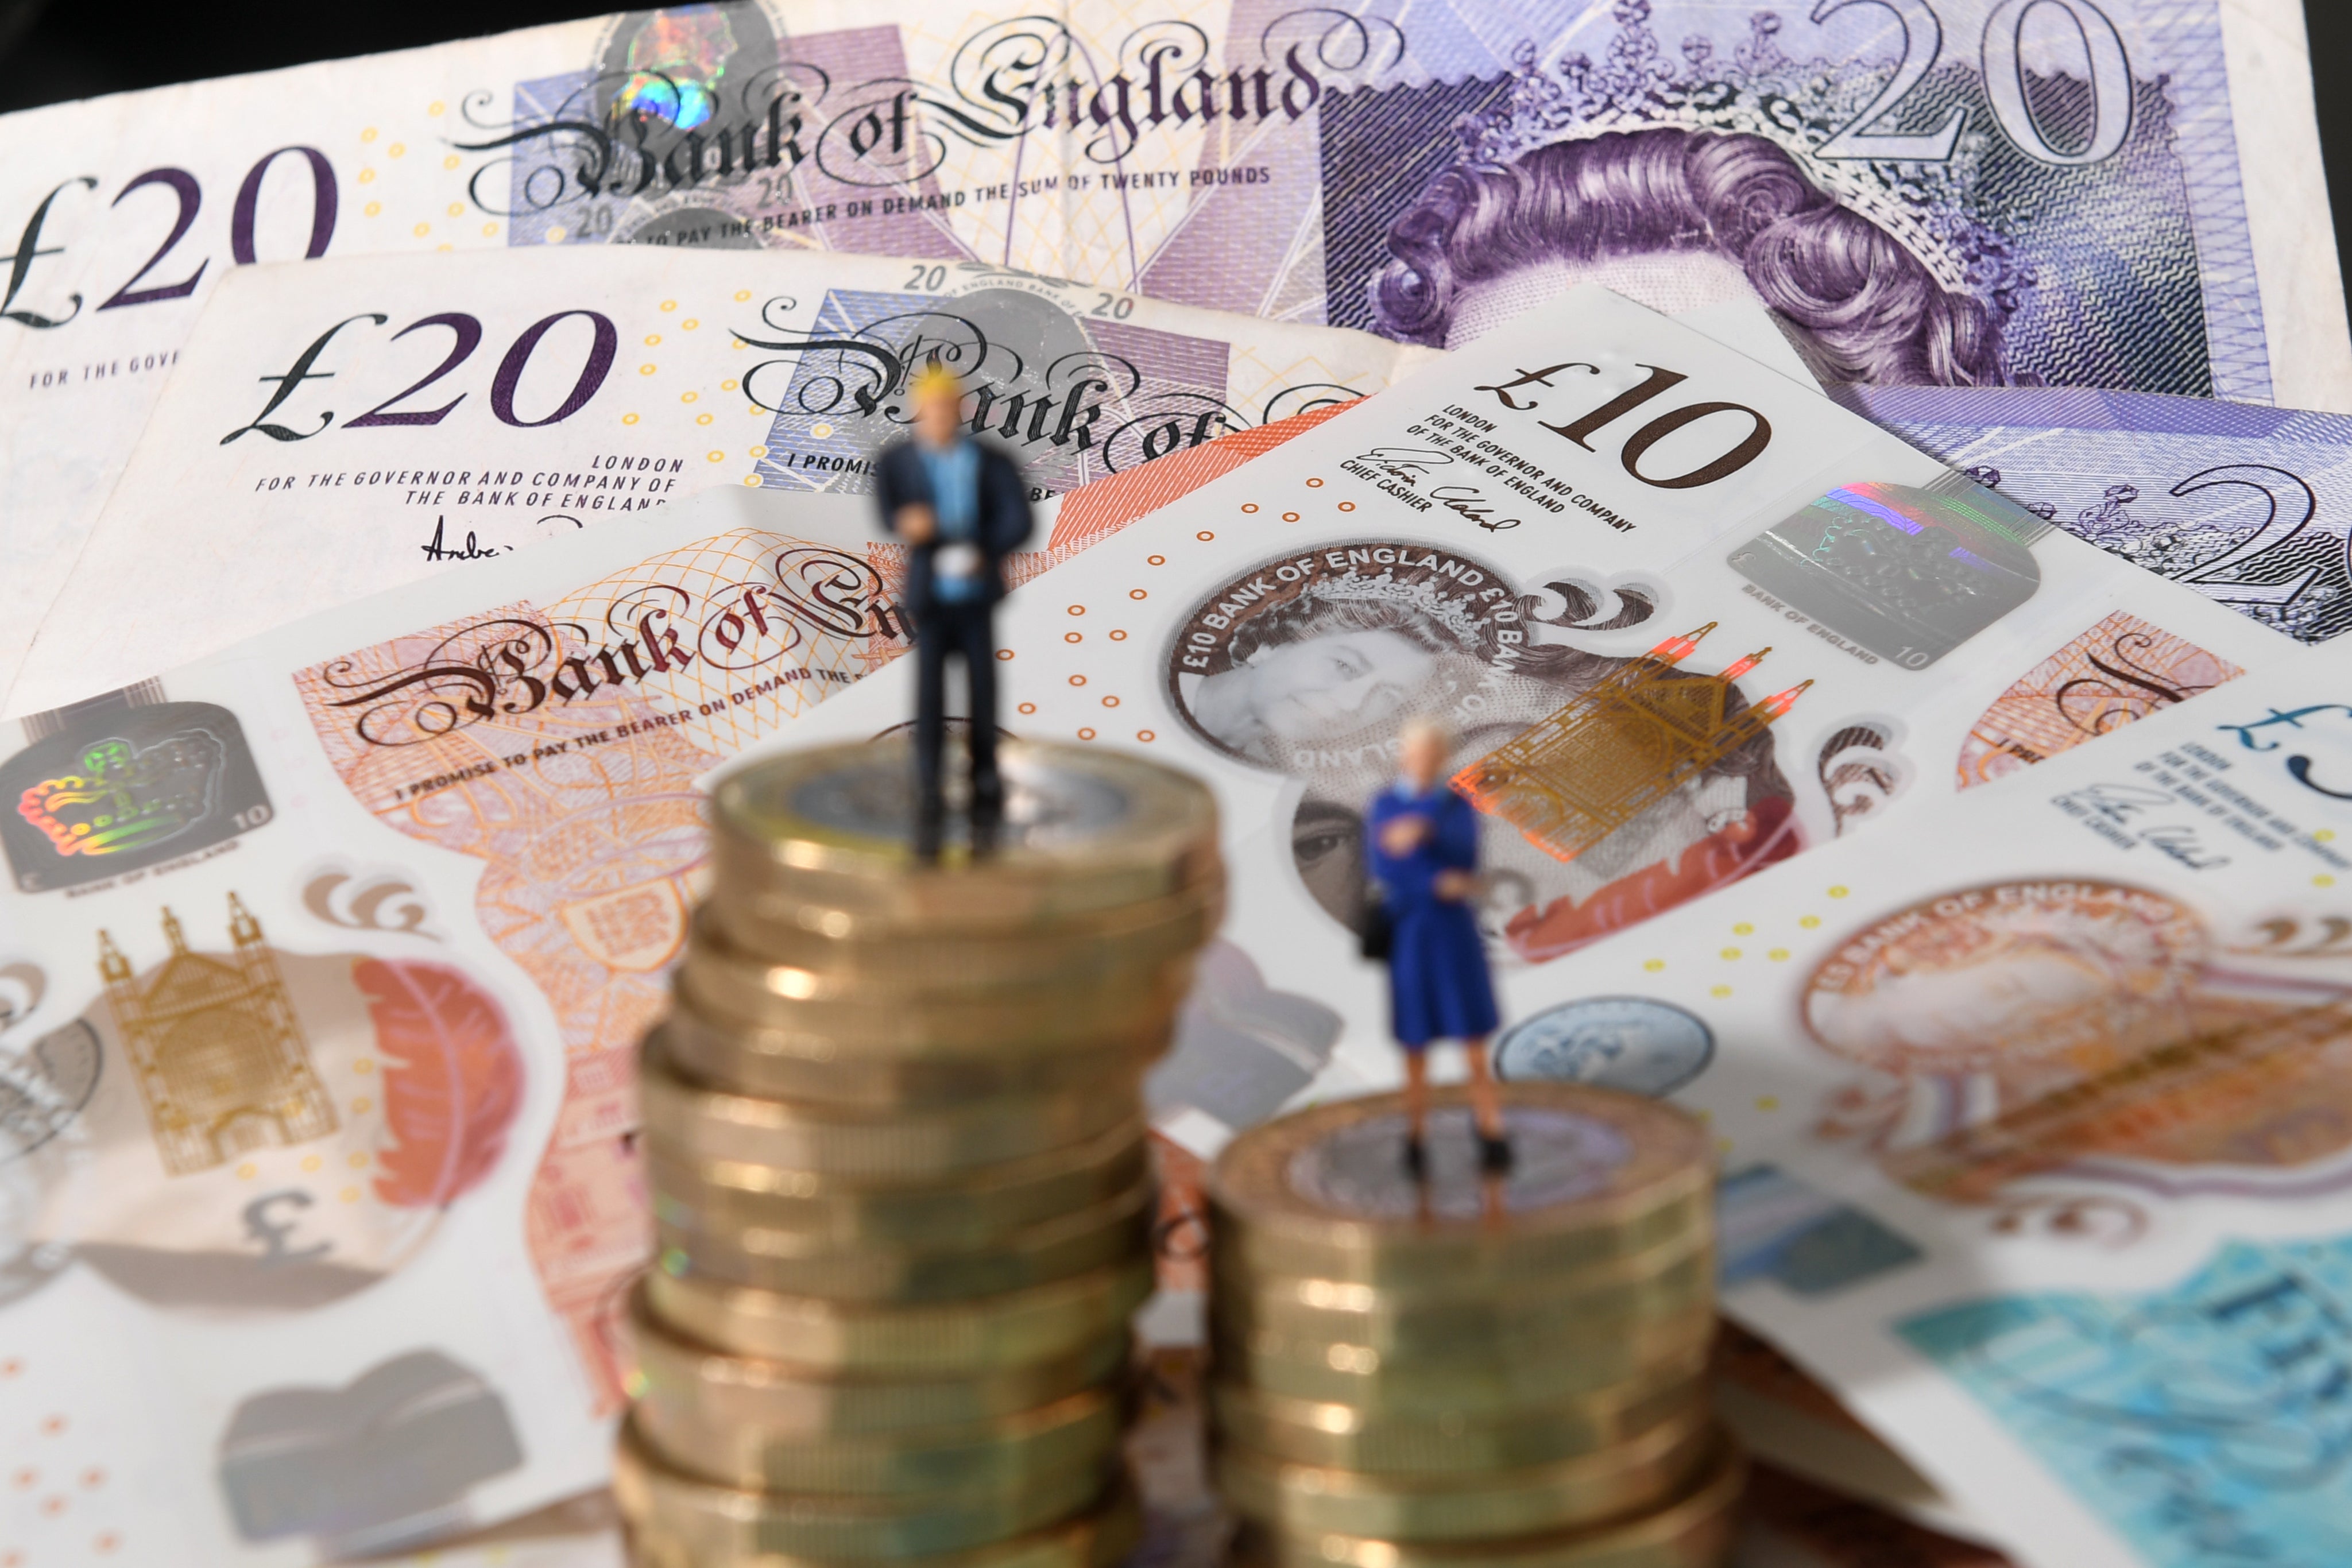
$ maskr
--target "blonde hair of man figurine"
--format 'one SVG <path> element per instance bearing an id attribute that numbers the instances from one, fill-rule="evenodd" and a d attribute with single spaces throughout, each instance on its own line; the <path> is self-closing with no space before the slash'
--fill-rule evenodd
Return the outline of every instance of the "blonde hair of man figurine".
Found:
<path id="1" fill-rule="evenodd" d="M 876 458 L 877 490 L 884 528 L 911 545 L 905 607 L 914 628 L 918 665 L 914 747 L 917 795 L 914 850 L 919 860 L 937 859 L 945 820 L 941 769 L 945 731 L 945 667 L 950 656 L 961 658 L 969 691 L 970 816 L 973 851 L 985 851 L 1003 810 L 1003 789 L 997 768 L 993 607 L 1006 591 L 1002 562 L 1029 538 L 1034 520 L 1018 463 L 1009 452 L 964 430 L 963 389 L 956 373 L 932 361 L 914 374 L 909 384 L 912 434 L 887 445 Z"/>
<path id="2" fill-rule="evenodd" d="M 1459 1040 L 1466 1055 L 1482 1173 L 1497 1176 L 1510 1168 L 1511 1154 L 1486 1045 L 1499 1020 L 1484 943 L 1473 904 L 1478 889 L 1478 814 L 1443 778 L 1451 737 L 1436 721 L 1417 717 L 1403 724 L 1398 739 L 1399 778 L 1370 802 L 1366 813 L 1366 864 L 1380 891 L 1387 917 L 1392 1030 L 1404 1053 L 1408 1132 L 1403 1162 L 1416 1180 L 1426 1176 L 1427 1049 L 1437 1039 Z"/>

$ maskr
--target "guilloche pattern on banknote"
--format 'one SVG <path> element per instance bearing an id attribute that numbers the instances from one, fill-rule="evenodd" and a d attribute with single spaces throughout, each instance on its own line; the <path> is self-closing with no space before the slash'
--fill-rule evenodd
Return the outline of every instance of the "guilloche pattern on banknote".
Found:
<path id="1" fill-rule="evenodd" d="M 1755 292 L 1794 326 L 1837 380 L 1969 385 L 2019 380 L 2263 398 L 2270 368 L 2240 179 L 2216 5 L 2069 6 L 2066 39 L 2028 24 L 2032 6 L 1907 5 L 1890 17 L 1818 19 L 1741 0 L 1628 0 L 1609 9 L 1578 0 L 1523 8 L 1505 26 L 1471 9 L 1305 7 L 1287 0 L 1240 0 L 1192 16 L 1118 4 L 1007 17 L 953 12 L 916 21 L 792 32 L 761 7 L 642 13 L 617 20 L 575 69 L 469 100 L 449 140 L 468 157 L 469 189 L 518 246 L 581 239 L 799 245 L 1001 260 L 1194 304 L 1358 327 L 1440 345 L 1465 340 L 1594 262 L 1593 234 L 1611 234 L 1610 258 L 1693 305 L 1696 292 Z"/>
<path id="2" fill-rule="evenodd" d="M 1365 391 L 1334 382 L 1330 366 L 1244 340 L 1223 342 L 1129 323 L 1131 298 L 1110 299 L 1098 318 L 1077 314 L 1066 287 L 968 263 L 916 266 L 911 280 L 933 293 L 831 290 L 807 328 L 764 335 L 759 323 L 736 324 L 737 338 L 791 357 L 751 366 L 741 378 L 745 396 L 775 414 L 747 484 L 858 492 L 869 490 L 873 451 L 902 427 L 906 381 L 921 364 L 939 363 L 955 370 L 966 384 L 971 430 L 995 437 L 1024 458 L 1025 479 L 1037 493 L 1060 494 L 1237 433 L 1355 399 Z"/>
<path id="3" fill-rule="evenodd" d="M 509 605 L 361 650 L 299 673 L 296 684 L 334 768 L 360 803 L 401 832 L 485 862 L 474 911 L 484 931 L 545 995 L 562 1033 L 567 1082 L 560 1118 L 530 1191 L 527 1224 L 532 1260 L 552 1308 L 565 1320 L 606 1404 L 618 1397 L 609 1322 L 619 1283 L 644 1260 L 643 1192 L 633 1145 L 635 1044 L 666 1001 L 666 969 L 679 950 L 705 837 L 696 777 L 901 651 L 907 637 L 878 574 L 865 558 L 765 533 L 735 531 L 649 559 L 551 603 Z"/>
<path id="4" fill-rule="evenodd" d="M 2182 899 L 2131 883 L 2087 877 L 2013 879 L 1939 893 L 1849 934 L 1808 977 L 1798 1008 L 1812 1041 L 1860 1071 L 1824 1100 L 1818 1135 L 1860 1143 L 1894 1180 L 1953 1203 L 2001 1206 L 2013 1225 L 2049 1219 L 2076 1229 L 2116 1228 L 2126 1239 L 2147 1223 L 2129 1189 L 2263 1191 L 2264 1172 L 2303 1167 L 2298 1191 L 2342 1186 L 2341 1155 L 2352 1146 L 2352 1103 L 2343 1091 L 2347 1010 L 2343 987 L 2326 972 L 2340 921 L 2281 917 L 2257 933 L 2220 932 Z M 2231 812 L 2219 774 L 2181 754 L 2166 753 L 2163 765 L 2058 799 L 2059 810 L 2111 829 L 2154 807 L 2191 800 Z M 2086 1179 L 2102 1188 L 2068 1214 L 2064 1194 L 2016 1195 L 2019 1184 L 2043 1174 Z M 2171 853 L 2218 865 L 2213 849 L 2191 845 L 2173 831 Z"/>
<path id="5" fill-rule="evenodd" d="M 2352 512 L 2352 421 L 2335 414 L 2177 397 L 2046 388 L 1873 389 L 1847 386 L 1832 393 L 1849 407 L 2080 538 L 2305 643 L 2321 643 L 2352 627 L 2352 559 L 2347 555 L 2347 518 Z"/>

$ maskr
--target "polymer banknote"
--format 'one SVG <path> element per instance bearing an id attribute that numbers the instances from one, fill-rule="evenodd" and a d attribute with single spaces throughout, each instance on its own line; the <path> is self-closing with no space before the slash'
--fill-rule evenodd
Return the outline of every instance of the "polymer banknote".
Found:
<path id="1" fill-rule="evenodd" d="M 2342 860 L 2318 790 L 2351 795 L 2352 746 L 2304 733 L 2341 718 L 2317 652 L 2068 535 L 1668 321 L 1594 290 L 1322 423 L 1232 480 L 1204 486 L 1024 588 L 1000 612 L 1016 732 L 1139 748 L 1202 773 L 1219 790 L 1236 886 L 1223 937 L 1250 956 L 1260 986 L 1331 1018 L 1319 1071 L 1286 1080 L 1289 1099 L 1394 1081 L 1381 976 L 1354 956 L 1363 804 L 1388 782 L 1395 727 L 1412 713 L 1440 716 L 1456 733 L 1456 784 L 1484 810 L 1481 914 L 1498 956 L 1497 1071 L 1676 1094 L 1707 1113 L 1722 1139 L 1725 1301 L 1828 1382 L 1969 1521 L 2029 1563 L 2209 1563 L 2186 1522 L 2214 1517 L 2269 1561 L 2334 1561 L 2342 1511 L 2330 1454 L 2340 1264 L 2328 1250 L 2224 1242 L 2310 1228 L 2292 1195 L 2327 1187 L 2344 1140 L 2325 1090 L 2343 924 L 2328 912 Z M 793 743 L 877 732 L 907 701 L 903 672 L 885 671 L 796 725 Z M 1210 1087 L 1175 1129 L 1199 1143 L 1250 1114 L 1180 1052 L 1166 1072 Z"/>
<path id="2" fill-rule="evenodd" d="M 1234 931 L 1270 986 L 1286 967 L 1317 975 L 1347 947 L 1361 897 L 1360 810 L 1388 779 L 1396 725 L 1421 712 L 1452 726 L 1464 784 L 1489 812 L 1487 927 L 1517 961 L 1536 967 L 1717 886 L 1937 796 L 2005 776 L 2296 651 L 2294 642 L 2080 541 L 1847 413 L 1797 382 L 1608 291 L 1589 287 L 1324 421 L 1239 475 L 1194 489 L 1033 583 L 1003 614 L 1019 728 L 1166 749 L 1217 783 L 1235 830 L 1289 842 L 1288 853 L 1235 852 L 1268 881 L 1235 903 Z M 1370 991 L 1340 1007 L 1345 1036 L 1330 1061 L 1382 1067 Z M 855 725 L 904 695 L 875 692 L 814 723 Z"/>
<path id="3" fill-rule="evenodd" d="M 1582 1041 L 1552 1068 L 1603 1082 L 1665 1052 L 1686 1063 L 1678 1098 L 1707 1114 L 1724 1150 L 1727 1250 L 1760 1260 L 1726 1291 L 1725 1305 L 1801 1360 L 2023 1563 L 2190 1565 L 2215 1562 L 2333 1563 L 2351 1550 L 2352 1480 L 2337 1459 L 2352 1207 L 2341 1066 L 2352 980 L 2344 904 L 2352 787 L 2352 656 L 2339 644 L 2305 653 L 2014 779 L 1911 819 L 1898 854 L 1864 841 L 1835 844 L 1580 954 L 1572 982 L 1517 992 L 1513 1028 Z"/>
<path id="4" fill-rule="evenodd" d="M 905 640 L 856 497 L 772 497 L 738 487 L 472 566 L 262 636 L 217 659 L 5 728 L 0 1061 L 9 1114 L 0 1127 L 0 1350 L 43 1475 L 67 1503 L 14 1519 L 9 1545 L 33 1561 L 299 1562 L 383 1552 L 520 1513 L 602 1481 L 617 1387 L 613 1316 L 648 1243 L 634 1144 L 634 1044 L 661 1004 L 705 844 L 694 778 L 889 658 Z"/>
<path id="5" fill-rule="evenodd" d="M 984 264 L 807 253 L 695 252 L 636 246 L 439 258 L 361 257 L 239 269 L 215 291 L 142 434 L 104 423 L 78 431 L 47 459 L 77 465 L 79 493 L 106 506 L 96 521 L 69 506 L 16 520 L 1 541 L 0 712 L 49 707 L 174 665 L 309 612 L 721 484 L 793 491 L 868 490 L 872 453 L 906 426 L 908 378 L 927 362 L 950 365 L 968 380 L 973 423 L 1017 452 L 1038 499 L 1382 386 L 1440 351 L 1356 332 L 1260 321 L 1042 278 Z M 37 636 L 40 647 L 12 692 L 5 677 Z"/>
<path id="6" fill-rule="evenodd" d="M 0 898 L 0 1351 L 24 1452 L 0 1552 L 159 1565 L 378 1555 L 509 1518 L 605 1480 L 621 1376 L 618 1317 L 650 1241 L 635 1137 L 635 1048 L 663 998 L 704 852 L 697 778 L 905 650 L 899 547 L 877 539 L 866 497 L 730 486 L 464 567 L 252 640 L 193 667 L 0 727 L 0 848 L 10 890 Z M 1328 409 L 1262 424 L 1039 502 L 1046 538 L 1015 562 L 1029 576 L 1315 425 Z M 1298 1020 L 1223 953 L 1181 1031 L 1226 1052 L 1296 1034 Z M 579 1542 L 488 1544 L 486 1561 L 609 1562 L 594 1531 Z"/>
<path id="7" fill-rule="evenodd" d="M 2219 401 L 2125 392 L 2045 388 L 1892 389 L 1839 387 L 1832 394 L 1885 428 L 1990 485 L 2071 533 L 2306 643 L 2325 642 L 2352 624 L 2352 421 L 2336 414 Z"/>

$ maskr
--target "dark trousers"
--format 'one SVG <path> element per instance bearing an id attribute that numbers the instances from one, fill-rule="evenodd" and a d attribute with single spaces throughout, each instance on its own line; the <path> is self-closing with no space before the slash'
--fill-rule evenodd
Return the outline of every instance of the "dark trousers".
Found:
<path id="1" fill-rule="evenodd" d="M 941 768 L 946 727 L 945 691 L 946 664 L 951 654 L 964 662 L 970 695 L 969 749 L 973 803 L 982 816 L 992 815 L 1003 798 L 995 758 L 997 735 L 992 602 L 978 601 L 967 602 L 931 602 L 917 618 L 915 641 L 918 662 L 917 720 L 914 744 L 921 821 L 936 823 L 943 814 Z"/>

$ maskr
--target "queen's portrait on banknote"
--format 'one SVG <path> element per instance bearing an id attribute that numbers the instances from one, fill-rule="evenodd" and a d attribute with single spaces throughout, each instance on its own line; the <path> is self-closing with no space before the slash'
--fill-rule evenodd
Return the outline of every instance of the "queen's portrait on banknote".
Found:
<path id="1" fill-rule="evenodd" d="M 1186 621 L 1170 654 L 1170 695 L 1188 725 L 1208 743 L 1245 762 L 1305 782 L 1293 829 L 1294 857 L 1310 892 L 1335 918 L 1355 920 L 1364 893 L 1357 804 L 1387 781 L 1399 724 L 1411 713 L 1442 715 L 1455 735 L 1451 766 L 1465 766 L 1563 706 L 1630 662 L 1561 641 L 1565 626 L 1627 625 L 1648 618 L 1654 602 L 1637 591 L 1616 595 L 1615 614 L 1598 618 L 1595 595 L 1572 582 L 1522 595 L 1496 567 L 1454 551 L 1360 539 L 1265 563 L 1205 599 Z M 1485 821 L 1482 853 L 1488 874 L 1482 920 L 1523 959 L 1549 958 L 1796 852 L 1792 796 L 1768 731 L 1742 743 L 1570 862 L 1556 859 L 1497 820 Z"/>
<path id="2" fill-rule="evenodd" d="M 1729 299 L 1752 298 L 1772 308 L 1823 381 L 1971 385 L 2004 382 L 1998 322 L 1977 298 L 1946 288 L 1894 234 L 1822 191 L 1786 151 L 1760 136 L 1662 127 L 1539 145 L 1504 166 L 1461 164 L 1442 173 L 1388 229 L 1391 258 L 1370 281 L 1373 309 L 1383 332 L 1435 346 L 1455 348 L 1575 284 L 1596 281 L 1669 315 Z"/>

